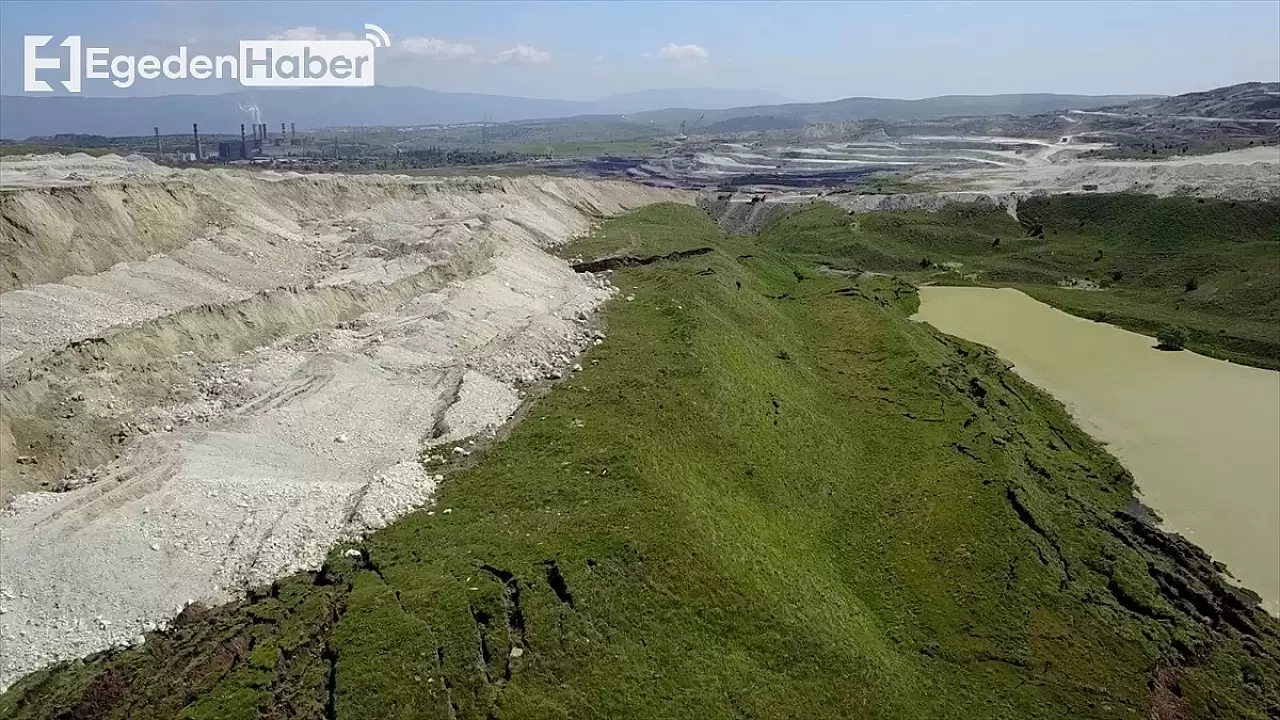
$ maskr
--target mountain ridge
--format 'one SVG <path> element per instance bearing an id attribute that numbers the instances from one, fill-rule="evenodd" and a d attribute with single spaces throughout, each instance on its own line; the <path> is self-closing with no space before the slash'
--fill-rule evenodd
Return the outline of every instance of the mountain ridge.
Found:
<path id="1" fill-rule="evenodd" d="M 834 123 L 873 119 L 888 120 L 929 120 L 952 116 L 995 115 L 1032 115 L 1047 112 L 1130 104 L 1137 101 L 1161 97 L 1156 95 L 1070 95 L 1047 93 L 1020 93 L 991 95 L 948 95 L 911 100 L 867 97 L 852 97 L 817 103 L 794 103 L 770 106 L 753 106 L 705 112 L 705 123 L 718 123 L 749 117 L 790 119 L 793 124 Z M 694 120 L 703 116 L 703 110 L 671 108 L 632 115 L 632 119 L 666 125 Z"/>
<path id="2" fill-rule="evenodd" d="M 677 127 L 682 120 L 692 122 L 705 114 L 707 123 L 754 115 L 791 117 L 803 122 L 838 122 L 861 119 L 910 120 L 968 114 L 1030 114 L 1052 110 L 1096 108 L 1153 96 L 1096 96 L 1037 94 L 1031 95 L 947 96 L 910 100 L 855 97 L 826 102 L 747 106 L 725 109 L 665 108 L 636 111 L 616 109 L 634 100 L 633 94 L 610 96 L 593 102 L 445 92 L 409 87 L 378 86 L 367 88 L 302 88 L 264 92 L 238 92 L 215 95 L 179 95 L 130 98 L 69 96 L 4 96 L 0 105 L 0 137 L 13 140 L 64 133 L 137 136 L 159 127 L 162 133 L 186 133 L 195 122 L 207 133 L 235 133 L 241 123 L 255 122 L 239 105 L 252 103 L 261 108 L 261 119 L 273 133 L 277 123 L 290 122 L 302 127 L 435 125 L 562 118 L 586 115 L 628 115 L 629 120 L 664 127 Z"/>

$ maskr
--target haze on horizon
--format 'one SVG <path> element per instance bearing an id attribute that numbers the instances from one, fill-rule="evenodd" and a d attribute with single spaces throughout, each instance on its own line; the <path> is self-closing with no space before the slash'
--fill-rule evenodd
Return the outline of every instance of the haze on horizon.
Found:
<path id="1" fill-rule="evenodd" d="M 392 47 L 379 53 L 378 84 L 419 86 L 442 91 L 584 100 L 656 88 L 738 88 L 765 91 L 801 103 L 854 96 L 917 98 L 940 95 L 1039 92 L 1090 94 L 1177 94 L 1249 81 L 1280 81 L 1280 2 L 1067 2 L 1039 3 L 945 2 L 892 3 L 870 2 L 634 2 L 343 3 L 261 2 L 31 2 L 13 0 L 0 4 L 0 93 L 21 94 L 23 34 L 81 35 L 86 45 L 109 46 L 114 54 L 169 54 L 185 43 L 193 53 L 232 53 L 238 40 L 275 36 L 298 38 L 360 34 L 365 22 L 377 23 L 392 35 Z M 233 81 L 154 80 L 121 91 L 102 81 L 86 86 L 86 95 L 142 95 L 228 92 L 243 88 Z"/>

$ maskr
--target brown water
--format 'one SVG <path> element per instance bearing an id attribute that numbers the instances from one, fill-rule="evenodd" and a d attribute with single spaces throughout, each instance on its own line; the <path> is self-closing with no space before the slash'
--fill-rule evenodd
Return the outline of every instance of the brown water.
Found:
<path id="1" fill-rule="evenodd" d="M 1069 315 L 1013 289 L 958 287 L 923 287 L 918 318 L 947 333 L 992 347 L 1014 365 L 1019 375 L 1053 395 L 1068 408 L 1079 425 L 1104 444 L 1135 475 L 1143 502 L 1159 512 L 1167 529 L 1183 534 L 1221 561 L 1242 584 L 1260 594 L 1268 611 L 1280 615 L 1280 373 L 1233 364 L 1187 352 L 1163 352 L 1153 348 L 1153 338 Z"/>

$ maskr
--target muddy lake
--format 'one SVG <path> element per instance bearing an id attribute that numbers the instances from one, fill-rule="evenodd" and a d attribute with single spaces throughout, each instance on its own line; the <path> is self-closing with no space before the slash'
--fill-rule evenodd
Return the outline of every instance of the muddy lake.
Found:
<path id="1" fill-rule="evenodd" d="M 1185 535 L 1226 565 L 1238 582 L 1263 596 L 1265 609 L 1280 615 L 1280 373 L 1226 362 L 1185 351 L 1166 352 L 1155 349 L 1153 338 L 1067 314 L 1014 289 L 932 286 L 920 288 L 921 304 L 917 317 L 942 331 L 995 349 L 1023 377 L 1062 401 L 1080 426 L 1101 442 L 1135 475 L 1141 500 L 1162 516 L 1164 528 Z"/>

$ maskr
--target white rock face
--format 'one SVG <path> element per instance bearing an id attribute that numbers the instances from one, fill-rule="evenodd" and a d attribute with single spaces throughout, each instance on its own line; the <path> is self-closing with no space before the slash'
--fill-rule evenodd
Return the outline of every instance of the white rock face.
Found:
<path id="1" fill-rule="evenodd" d="M 578 273 L 544 250 L 588 230 L 593 217 L 656 201 L 692 201 L 682 194 L 625 183 L 542 178 L 414 180 L 381 176 L 263 177 L 224 171 L 153 171 L 184 184 L 220 220 L 197 237 L 166 239 L 167 251 L 139 257 L 0 294 L 0 362 L 14 386 L 5 388 L 5 425 L 33 421 L 51 391 L 27 382 L 28 372 L 60 373 L 53 360 L 79 357 L 70 343 L 99 337 L 101 372 L 67 376 L 79 395 L 67 417 L 125 417 L 126 440 L 116 461 L 81 472 L 68 492 L 21 492 L 0 515 L 1 688 L 51 662 L 136 642 L 140 633 L 165 625 L 187 602 L 225 602 L 250 585 L 319 565 L 335 543 L 367 532 L 431 501 L 443 475 L 427 473 L 418 460 L 425 449 L 444 456 L 504 423 L 519 405 L 518 380 L 564 372 L 596 336 L 584 320 L 613 292 L 605 279 Z M 162 402 L 141 391 L 159 381 L 141 357 L 199 369 Z M 139 162 L 111 161 L 130 172 L 129 208 L 166 193 Z M 124 193 L 104 164 L 79 193 Z M 5 472 L 15 470 L 12 435 L 0 439 Z M 94 235 L 72 233 L 54 245 L 93 245 Z M 15 202 L 28 219 L 46 199 L 29 197 Z M 226 351 L 227 342 L 247 348 L 218 362 L 201 362 Z M 26 159 L 24 184 L 39 173 L 39 161 Z"/>

